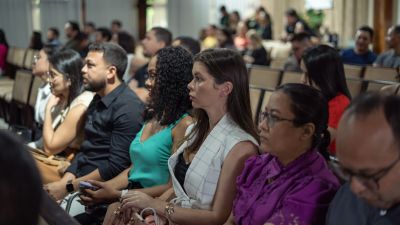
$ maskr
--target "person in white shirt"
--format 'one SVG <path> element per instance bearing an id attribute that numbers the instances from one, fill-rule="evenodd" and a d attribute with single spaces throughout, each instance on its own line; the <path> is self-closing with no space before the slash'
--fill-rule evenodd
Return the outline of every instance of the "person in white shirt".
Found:
<path id="1" fill-rule="evenodd" d="M 44 116 L 45 110 L 49 97 L 51 93 L 50 86 L 47 81 L 48 77 L 47 73 L 49 70 L 49 63 L 48 58 L 55 52 L 56 48 L 54 45 L 45 45 L 34 57 L 32 68 L 32 72 L 34 76 L 38 76 L 43 80 L 44 84 L 43 86 L 39 88 L 36 101 L 34 118 L 36 122 L 40 125 L 42 125 L 44 121 Z"/>

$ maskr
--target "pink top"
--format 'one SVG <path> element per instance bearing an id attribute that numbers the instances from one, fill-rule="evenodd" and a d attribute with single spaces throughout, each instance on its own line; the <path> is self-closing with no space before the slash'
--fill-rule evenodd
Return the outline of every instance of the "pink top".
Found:
<path id="1" fill-rule="evenodd" d="M 7 53 L 8 49 L 4 44 L 0 44 L 0 70 L 4 70 L 5 69 L 6 61 Z"/>
<path id="2" fill-rule="evenodd" d="M 249 40 L 246 38 L 237 36 L 234 38 L 234 42 L 235 46 L 238 50 L 242 50 L 246 49 L 249 43 Z"/>

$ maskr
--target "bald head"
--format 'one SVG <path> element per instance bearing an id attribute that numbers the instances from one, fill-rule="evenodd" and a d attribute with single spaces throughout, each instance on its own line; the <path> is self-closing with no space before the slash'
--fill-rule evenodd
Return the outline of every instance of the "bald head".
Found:
<path id="1" fill-rule="evenodd" d="M 396 96 L 385 96 L 378 93 L 368 93 L 357 98 L 353 101 L 342 117 L 338 127 L 336 140 L 337 148 L 337 156 L 343 169 L 354 176 L 350 181 L 351 190 L 360 198 L 364 200 L 372 206 L 382 208 L 388 208 L 400 201 L 400 189 L 398 188 L 400 184 L 400 147 L 399 143 L 400 129 L 400 98 Z M 365 184 L 366 180 L 369 182 L 376 182 L 377 189 Z"/>

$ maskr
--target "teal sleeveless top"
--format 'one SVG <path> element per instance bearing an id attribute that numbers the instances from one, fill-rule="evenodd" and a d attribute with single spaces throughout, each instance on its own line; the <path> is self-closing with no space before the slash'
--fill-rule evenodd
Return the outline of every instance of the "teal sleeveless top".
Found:
<path id="1" fill-rule="evenodd" d="M 132 182 L 138 182 L 145 188 L 165 184 L 168 182 L 169 178 L 168 160 L 171 155 L 171 151 L 173 144 L 172 129 L 188 114 L 184 114 L 178 120 L 171 124 L 149 137 L 143 142 L 141 142 L 141 138 L 145 125 L 143 125 L 140 131 L 131 143 L 129 150 L 130 157 L 132 164 L 132 168 L 129 173 L 128 180 Z"/>

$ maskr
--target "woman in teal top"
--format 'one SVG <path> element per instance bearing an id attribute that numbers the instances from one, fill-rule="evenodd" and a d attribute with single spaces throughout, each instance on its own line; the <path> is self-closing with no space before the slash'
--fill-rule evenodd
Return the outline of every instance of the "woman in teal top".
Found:
<path id="1" fill-rule="evenodd" d="M 85 189 L 81 199 L 84 203 L 88 205 L 105 202 L 112 202 L 117 201 L 125 189 L 137 189 L 151 196 L 155 197 L 159 196 L 167 190 L 171 186 L 167 162 L 171 154 L 175 152 L 179 145 L 183 140 L 186 129 L 192 122 L 192 118 L 188 115 L 188 111 L 192 108 L 187 85 L 192 79 L 191 73 L 193 64 L 192 55 L 181 47 L 167 47 L 162 49 L 154 56 L 151 59 L 148 66 L 148 78 L 146 82 L 146 87 L 149 91 L 149 103 L 144 115 L 145 124 L 132 142 L 129 149 L 132 166 L 114 178 L 106 182 L 88 181 L 101 189 L 94 191 Z"/>
<path id="2" fill-rule="evenodd" d="M 130 155 L 131 161 L 134 166 L 130 171 L 128 179 L 132 187 L 136 186 L 146 188 L 167 183 L 169 179 L 169 172 L 167 163 L 168 159 L 171 155 L 171 149 L 173 144 L 172 131 L 180 121 L 189 115 L 185 113 L 178 120 L 173 123 L 168 125 L 143 141 L 142 136 L 144 130 L 147 124 L 145 124 L 130 145 Z"/>

